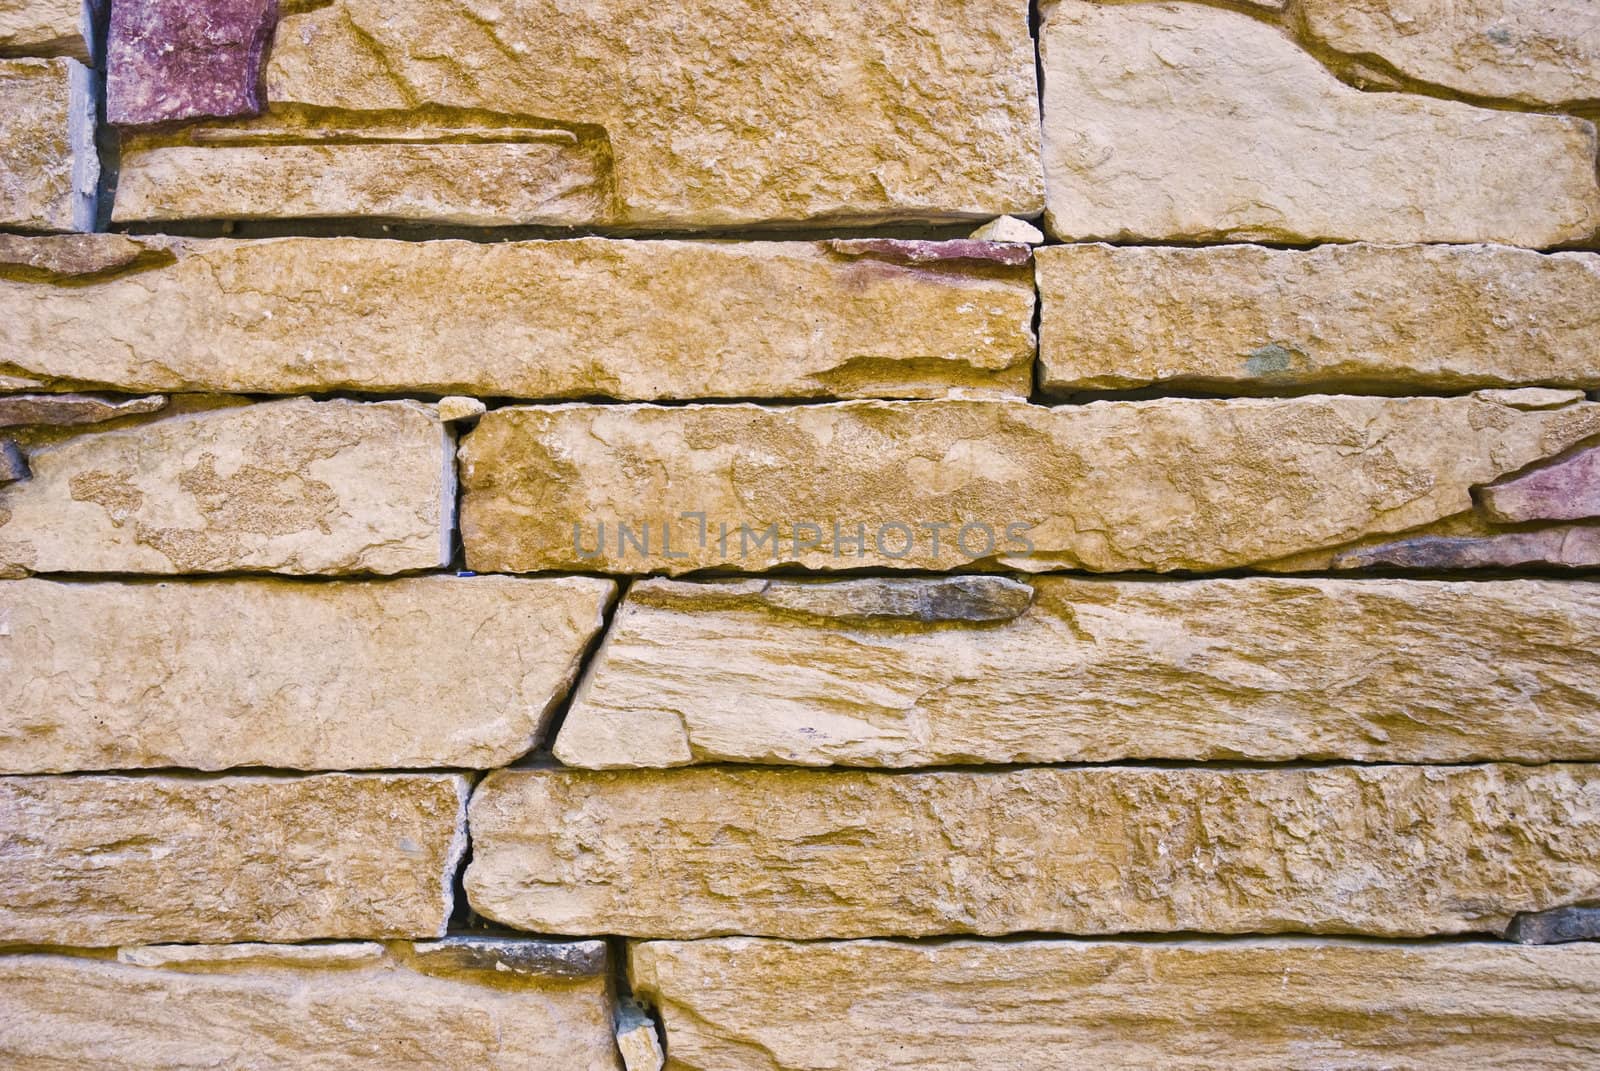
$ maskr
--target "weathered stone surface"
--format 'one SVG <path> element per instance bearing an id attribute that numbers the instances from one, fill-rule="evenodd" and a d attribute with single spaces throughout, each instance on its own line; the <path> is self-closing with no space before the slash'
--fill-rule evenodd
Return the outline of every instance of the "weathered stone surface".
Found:
<path id="1" fill-rule="evenodd" d="M 1096 762 L 1131 759 L 1284 761 L 1315 758 L 1389 762 L 1551 761 L 1600 759 L 1600 585 L 1539 581 L 1456 583 L 1398 580 L 1254 579 L 1168 582 L 1034 578 L 1032 588 L 996 577 L 986 581 L 1022 589 L 1021 607 L 1009 617 L 845 616 L 836 612 L 850 590 L 864 584 L 895 588 L 907 604 L 936 602 L 949 580 L 679 582 L 655 579 L 634 583 L 570 708 L 553 751 L 564 764 L 588 768 L 669 766 L 712 761 L 901 767 L 986 762 Z"/>
<path id="2" fill-rule="evenodd" d="M 886 238 L 831 239 L 826 245 L 832 252 L 845 257 L 864 257 L 913 266 L 966 262 L 1019 267 L 1031 262 L 1033 249 L 1025 244 L 1005 241 L 960 239 L 942 241 Z"/>
<path id="3" fill-rule="evenodd" d="M 94 141 L 96 106 L 92 75 L 86 67 L 72 59 L 0 59 L 0 227 L 45 231 L 85 231 L 94 228 L 99 164 Z"/>
<path id="4" fill-rule="evenodd" d="M 497 770 L 478 787 L 469 809 L 474 846 L 465 889 L 476 912 L 530 931 L 687 938 L 736 934 L 809 938 L 1038 932 L 1310 932 L 1410 936 L 1503 930 L 1513 915 L 1600 897 L 1600 766 L 1388 766 L 1267 769 L 1065 768 L 888 774 L 837 771 L 708 769 L 614 772 Z"/>
<path id="5" fill-rule="evenodd" d="M 27 479 L 30 474 L 26 459 L 15 442 L 8 439 L 0 439 L 0 485 Z"/>
<path id="6" fill-rule="evenodd" d="M 315 583 L 274 580 L 221 580 L 177 583 L 64 583 L 25 579 L 0 584 L 0 774 L 167 767 L 213 770 L 244 766 L 324 770 L 435 767 L 492 768 L 512 761 L 538 744 L 554 706 L 563 700 L 615 588 L 610 581 L 584 578 L 430 577 L 384 581 Z"/>
<path id="7" fill-rule="evenodd" d="M 313 1067 L 327 1071 L 361 1071 L 382 1067 L 481 1068 L 487 1071 L 615 1071 L 620 1067 L 610 1029 L 611 1001 L 605 976 L 571 977 L 499 971 L 492 965 L 444 972 L 435 970 L 426 951 L 434 944 L 361 944 L 311 946 L 180 946 L 123 950 L 117 961 L 50 954 L 0 955 L 0 1061 L 17 1071 L 42 1071 L 75 1064 L 122 1071 L 153 1071 L 205 1067 Z"/>
<path id="8" fill-rule="evenodd" d="M 1389 399 L 1346 397 L 1230 401 L 1179 399 L 1052 408 L 996 401 L 863 402 L 781 408 L 744 405 L 507 407 L 488 412 L 462 443 L 463 533 L 469 567 L 481 571 L 685 572 L 710 565 L 757 571 L 792 562 L 813 568 L 1071 567 L 1099 571 L 1228 569 L 1418 526 L 1472 508 L 1471 490 L 1600 434 L 1600 405 L 1586 402 L 1537 411 L 1477 397 Z M 762 539 L 775 524 L 779 543 Z"/>
<path id="9" fill-rule="evenodd" d="M 1518 915 L 1508 927 L 1506 937 L 1523 944 L 1552 944 L 1600 939 L 1600 907 L 1563 907 L 1542 912 Z"/>
<path id="10" fill-rule="evenodd" d="M 971 233 L 970 237 L 977 240 L 1035 245 L 1043 244 L 1045 235 L 1039 229 L 1029 222 L 1010 216 L 1002 216 L 985 224 Z"/>
<path id="11" fill-rule="evenodd" d="M 0 279 L 39 282 L 81 281 L 91 277 L 137 267 L 149 267 L 153 261 L 172 259 L 163 243 L 104 233 L 37 235 L 0 234 Z M 8 296 L 8 303 L 15 308 L 21 304 Z M 20 331 L 21 323 L 14 323 L 13 327 Z M 10 383 L 0 377 L 0 383 Z"/>
<path id="12" fill-rule="evenodd" d="M 167 398 L 160 395 L 122 399 L 113 399 L 77 394 L 25 394 L 0 397 L 0 427 L 27 426 L 76 426 L 89 425 L 158 411 L 166 405 Z"/>
<path id="13" fill-rule="evenodd" d="M 119 125 L 136 126 L 208 118 L 225 118 L 260 115 L 265 105 L 261 90 L 264 57 L 278 17 L 278 0 L 118 0 L 112 5 L 109 24 L 106 93 L 108 122 Z"/>
<path id="14" fill-rule="evenodd" d="M 664 1016 L 673 1071 L 829 1071 L 939 1068 L 943 1071 L 1055 1071 L 1062 1068 L 1282 1071 L 1287 1068 L 1403 1068 L 1413 1071 L 1472 1069 L 1567 1071 L 1600 1061 L 1600 948 L 1518 949 L 1496 944 L 1384 945 L 1330 939 L 954 942 L 925 945 L 872 941 L 806 944 L 737 938 L 689 943 L 647 941 L 629 949 L 633 986 L 653 1001 Z"/>
<path id="15" fill-rule="evenodd" d="M 1363 545 L 1333 554 L 1327 566 L 1336 569 L 1358 569 L 1384 566 L 1411 569 L 1485 569 L 1545 565 L 1563 568 L 1587 568 L 1600 566 L 1600 526 L 1571 525 L 1528 531 L 1512 531 L 1472 536 L 1425 535 Z M 1314 567 L 1315 561 L 1305 561 L 1303 567 Z"/>
<path id="16" fill-rule="evenodd" d="M 1600 517 L 1600 448 L 1589 447 L 1550 464 L 1496 483 L 1482 490 L 1481 500 L 1487 514 L 1495 522 L 1512 522 L 1547 520 L 1575 520 Z"/>
<path id="17" fill-rule="evenodd" d="M 297 399 L 184 413 L 131 427 L 85 434 L 29 450 L 32 478 L 0 490 L 0 571 L 194 573 L 254 570 L 293 573 L 388 573 L 441 566 L 449 561 L 454 487 L 449 435 L 430 408 L 414 402 L 364 403 Z"/>
<path id="18" fill-rule="evenodd" d="M 286 392 L 338 389 L 536 398 L 931 397 L 955 390 L 1022 397 L 1031 387 L 1035 295 L 1030 271 L 979 262 L 946 262 L 937 270 L 841 256 L 822 243 L 637 241 L 593 239 L 496 244 L 292 238 L 256 241 L 139 239 L 147 254 L 144 269 L 69 286 L 0 278 L 0 299 L 12 314 L 8 330 L 0 334 L 0 388 L 98 386 L 120 389 Z M 126 256 L 127 238 L 105 234 L 106 257 Z M 69 262 L 100 272 L 102 261 L 81 250 Z"/>
<path id="19" fill-rule="evenodd" d="M 301 941 L 328 938 L 412 938 L 441 936 L 451 910 L 453 873 L 466 846 L 464 815 L 469 783 L 460 775 L 326 774 L 306 777 L 245 776 L 217 778 L 158 776 L 6 777 L 0 784 L 0 943 L 106 946 L 145 942 Z"/>
<path id="20" fill-rule="evenodd" d="M 1053 0 L 1040 35 L 1044 83 L 1044 161 L 1048 191 L 1047 230 L 1064 240 L 1263 240 L 1292 243 L 1332 240 L 1399 242 L 1494 242 L 1539 247 L 1587 239 L 1600 225 L 1595 126 L 1585 120 L 1499 111 L 1409 94 L 1367 93 L 1347 86 L 1275 28 L 1238 12 L 1192 3 L 1097 4 L 1078 0 Z"/>
<path id="21" fill-rule="evenodd" d="M 86 63 L 91 57 L 92 21 L 88 4 L 81 0 L 0 0 L 0 55 L 45 56 L 67 56 Z"/>
<path id="22" fill-rule="evenodd" d="M 625 1071 L 663 1071 L 665 1057 L 655 1023 L 638 1005 L 631 1001 L 619 1003 L 616 1018 L 617 1046 L 622 1058 Z"/>
<path id="23" fill-rule="evenodd" d="M 1585 253 L 1544 254 L 1501 246 L 1392 246 L 1348 244 L 1289 251 L 1241 244 L 1209 248 L 1133 247 L 1085 244 L 1048 247 L 1036 252 L 1042 307 L 1040 335 L 1041 385 L 1055 392 L 1135 389 L 1153 386 L 1237 393 L 1266 393 L 1291 389 L 1445 391 L 1502 385 L 1541 384 L 1592 388 L 1600 385 L 1592 343 L 1600 329 L 1600 255 Z"/>
<path id="24" fill-rule="evenodd" d="M 1309 35 L 1318 42 L 1339 51 L 1379 59 L 1407 78 L 1476 97 L 1497 99 L 1553 109 L 1600 105 L 1600 8 L 1588 0 L 1411 0 L 1305 0 L 1300 6 Z"/>
<path id="25" fill-rule="evenodd" d="M 755 0 L 687 0 L 668 11 L 640 0 L 509 0 L 490 11 L 452 0 L 426 0 L 397 7 L 382 0 L 338 0 L 286 10 L 277 30 L 266 77 L 269 112 L 262 120 L 213 124 L 126 144 L 115 215 L 124 220 L 369 215 L 481 224 L 529 223 L 693 227 L 788 221 L 979 220 L 1042 209 L 1035 65 L 1026 4 L 1011 0 L 870 4 L 833 0 L 780 8 Z"/>
<path id="26" fill-rule="evenodd" d="M 487 405 L 479 399 L 462 396 L 448 396 L 438 400 L 437 409 L 441 422 L 452 423 L 477 420 L 487 410 Z"/>

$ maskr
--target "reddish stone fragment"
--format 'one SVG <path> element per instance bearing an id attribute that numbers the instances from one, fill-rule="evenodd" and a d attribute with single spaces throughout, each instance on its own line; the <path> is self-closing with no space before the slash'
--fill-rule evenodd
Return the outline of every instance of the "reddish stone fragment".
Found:
<path id="1" fill-rule="evenodd" d="M 1573 520 L 1600 517 L 1600 448 L 1591 447 L 1557 462 L 1524 474 L 1510 477 L 1481 491 L 1482 504 L 1487 514 L 1496 521 L 1515 522 L 1542 520 Z"/>
<path id="2" fill-rule="evenodd" d="M 139 126 L 209 117 L 223 118 L 259 115 L 264 109 L 261 72 L 278 15 L 276 0 L 118 0 L 112 6 L 108 42 L 107 73 L 107 107 L 109 122 L 122 126 Z"/>
<path id="3" fill-rule="evenodd" d="M 1363 568 L 1381 566 L 1430 570 L 1517 567 L 1537 564 L 1582 569 L 1600 565 L 1600 526 L 1564 525 L 1545 529 L 1501 533 L 1485 536 L 1422 536 L 1388 542 L 1343 552 L 1333 560 L 1333 568 Z"/>
<path id="4" fill-rule="evenodd" d="M 1032 260 L 1033 248 L 1027 244 L 969 239 L 959 239 L 942 241 L 878 238 L 836 239 L 827 243 L 834 253 L 849 257 L 866 257 L 910 265 L 920 265 L 951 261 L 986 262 L 1019 267 L 1027 264 Z"/>

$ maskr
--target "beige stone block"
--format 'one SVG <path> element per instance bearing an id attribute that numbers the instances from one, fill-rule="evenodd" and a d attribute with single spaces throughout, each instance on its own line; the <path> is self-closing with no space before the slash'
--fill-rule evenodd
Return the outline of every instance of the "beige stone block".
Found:
<path id="1" fill-rule="evenodd" d="M 615 584 L 592 578 L 426 577 L 366 582 L 309 582 L 257 579 L 144 583 L 61 583 L 31 578 L 0 584 L 0 773 L 27 773 L 165 767 L 213 770 L 245 766 L 322 770 L 435 767 L 490 768 L 507 764 L 538 745 L 554 707 L 564 700 L 586 648 L 599 630 Z"/>
<path id="2" fill-rule="evenodd" d="M 512 0 L 480 13 L 447 0 L 424 0 L 399 7 L 374 0 L 337 0 L 284 13 L 265 76 L 269 113 L 256 121 L 209 124 L 131 140 L 124 149 L 115 217 L 125 220 L 366 216 L 486 225 L 527 223 L 696 228 L 772 223 L 987 219 L 1002 214 L 1034 215 L 1042 206 L 1035 65 L 1026 4 L 1016 0 L 958 0 L 936 6 L 828 0 L 780 9 L 752 0 L 687 0 L 667 8 L 635 0 Z"/>
<path id="3" fill-rule="evenodd" d="M 44 1071 L 72 1064 L 119 1071 L 163 1071 L 183 1067 L 313 1067 L 327 1071 L 360 1071 L 380 1067 L 482 1068 L 486 1071 L 620 1071 L 613 1039 L 604 946 L 596 942 L 495 941 L 481 965 L 439 968 L 436 950 L 488 943 L 458 938 L 441 942 L 380 944 L 172 946 L 121 949 L 116 960 L 54 954 L 0 955 L 0 1060 L 17 1071 Z M 580 976 L 563 969 L 561 955 L 570 949 L 584 951 L 595 968 Z"/>
<path id="4" fill-rule="evenodd" d="M 534 398 L 935 397 L 956 392 L 1025 397 L 1032 383 L 1035 293 L 1030 269 L 979 262 L 943 262 L 932 268 L 843 255 L 826 243 L 638 241 L 595 238 L 488 244 L 454 241 L 409 242 L 344 238 L 292 238 L 246 241 L 139 238 L 105 235 L 65 248 L 62 239 L 15 240 L 0 249 L 0 299 L 11 312 L 10 328 L 0 336 L 0 387 L 285 393 L 335 390 Z"/>
<path id="5" fill-rule="evenodd" d="M 91 61 L 92 16 L 88 4 L 82 0 L 0 0 L 0 55 L 45 56 L 67 56 L 86 63 Z"/>
<path id="6" fill-rule="evenodd" d="M 1402 77 L 1472 97 L 1497 99 L 1540 108 L 1563 109 L 1600 105 L 1600 7 L 1586 0 L 1367 0 L 1304 0 L 1300 7 L 1309 36 L 1320 45 L 1365 58 L 1375 58 Z"/>
<path id="7" fill-rule="evenodd" d="M 811 943 L 733 938 L 689 943 L 647 941 L 629 949 L 632 984 L 661 1010 L 673 1059 L 668 1071 L 842 1071 L 847 1068 L 1036 1071 L 1091 1067 L 1111 1071 L 1282 1071 L 1287 1068 L 1404 1068 L 1410 1071 L 1563 1071 L 1592 1065 L 1600 1054 L 1600 946 L 1571 946 L 1528 951 L 1493 943 L 1386 945 L 1331 939 L 954 942 L 922 945 L 877 941 Z"/>
<path id="8" fill-rule="evenodd" d="M 467 843 L 465 816 L 468 780 L 460 775 L 326 774 L 296 777 L 101 776 L 0 778 L 0 852 L 8 863 L 0 872 L 0 944 L 103 946 L 150 942 L 302 941 L 331 938 L 418 938 L 442 936 L 452 905 L 452 880 Z"/>
<path id="9" fill-rule="evenodd" d="M 1399 937 L 1503 931 L 1513 915 L 1600 897 L 1600 767 L 1582 764 L 1436 767 L 1380 766 L 1263 769 L 1112 767 L 897 773 L 721 768 L 596 772 L 545 769 L 499 770 L 478 786 L 469 811 L 474 847 L 465 887 L 474 910 L 492 920 L 538 932 L 689 938 L 741 934 L 799 939 L 1044 932 L 1091 934 L 1178 932 L 1237 933 L 1317 932 Z"/>
<path id="10" fill-rule="evenodd" d="M 1051 407 L 989 401 L 862 402 L 777 408 L 750 405 L 506 407 L 489 412 L 462 442 L 463 534 L 469 567 L 481 571 L 685 572 L 712 566 L 755 572 L 793 563 L 816 569 L 1074 568 L 1096 571 L 1226 570 L 1425 524 L 1472 508 L 1471 490 L 1600 434 L 1600 405 L 1583 401 L 1536 411 L 1499 396 L 1435 398 L 1312 397 L 1286 400 L 1165 400 Z"/>
<path id="11" fill-rule="evenodd" d="M 99 162 L 95 145 L 96 103 L 91 71 L 73 59 L 0 59 L 0 227 L 41 231 L 88 231 L 95 227 Z"/>
<path id="12" fill-rule="evenodd" d="M 1592 345 L 1600 326 L 1600 255 L 1585 253 L 1544 254 L 1501 246 L 1394 246 L 1350 244 L 1291 251 L 1244 245 L 1203 248 L 1131 247 L 1086 244 L 1048 247 L 1035 254 L 1042 305 L 1040 336 L 1041 386 L 1055 393 L 1159 387 L 1249 394 L 1312 388 L 1336 391 L 1430 392 L 1532 384 L 1585 388 L 1600 386 Z"/>
<path id="13" fill-rule="evenodd" d="M 1531 580 L 1460 583 L 1404 580 L 1240 579 L 1175 581 L 967 578 L 689 583 L 651 578 L 634 584 L 576 694 L 553 750 L 563 764 L 588 768 L 661 767 L 710 762 L 896 767 L 989 763 L 1339 759 L 1370 762 L 1443 763 L 1497 759 L 1536 762 L 1600 759 L 1600 585 Z M 864 601 L 900 603 L 862 614 Z"/>
<path id="14" fill-rule="evenodd" d="M 27 450 L 32 478 L 0 488 L 0 572 L 144 573 L 163 574 L 251 570 L 303 574 L 387 573 L 439 567 L 449 561 L 454 503 L 453 439 L 431 408 L 414 402 L 365 403 L 292 399 L 176 413 L 162 419 L 45 442 Z"/>
<path id="15" fill-rule="evenodd" d="M 1362 92 L 1343 83 L 1281 31 L 1244 13 L 1193 3 L 1096 4 L 1079 0 L 1052 0 L 1041 32 L 1048 231 L 1065 240 L 1267 241 L 1296 244 L 1328 240 L 1396 242 L 1497 242 L 1534 248 L 1588 240 L 1600 226 L 1595 126 L 1582 119 L 1501 111 L 1411 94 Z"/>

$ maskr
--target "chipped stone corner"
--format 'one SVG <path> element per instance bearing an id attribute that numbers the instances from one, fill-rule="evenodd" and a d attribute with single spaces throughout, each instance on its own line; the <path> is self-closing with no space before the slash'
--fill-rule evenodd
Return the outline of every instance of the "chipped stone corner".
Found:
<path id="1" fill-rule="evenodd" d="M 622 1058 L 625 1071 L 661 1071 L 665 1064 L 666 1056 L 661 1025 L 644 1005 L 630 997 L 618 1000 L 614 1018 L 617 1045 Z"/>

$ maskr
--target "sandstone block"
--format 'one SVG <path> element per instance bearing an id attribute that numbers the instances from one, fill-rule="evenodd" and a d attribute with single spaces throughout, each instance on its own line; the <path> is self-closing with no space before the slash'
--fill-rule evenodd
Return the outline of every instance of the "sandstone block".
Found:
<path id="1" fill-rule="evenodd" d="M 1472 508 L 1471 490 L 1600 434 L 1600 405 L 1584 402 L 1531 411 L 1503 397 L 1393 398 L 1341 397 L 1229 401 L 1174 399 L 1053 408 L 988 401 L 864 402 L 779 408 L 748 405 L 506 407 L 489 412 L 463 441 L 463 534 L 469 567 L 481 571 L 683 572 L 713 566 L 756 572 L 791 563 L 813 568 L 1074 568 L 1098 571 L 1196 571 L 1235 568 L 1425 524 Z"/>
<path id="2" fill-rule="evenodd" d="M 1501 522 L 1572 520 L 1600 517 L 1600 449 L 1590 447 L 1527 473 L 1509 477 L 1484 489 L 1482 497 L 1484 507 L 1491 519 Z"/>
<path id="3" fill-rule="evenodd" d="M 72 427 L 99 423 L 156 412 L 165 407 L 167 399 L 159 395 L 118 400 L 78 394 L 20 394 L 0 397 L 0 427 L 31 426 Z"/>
<path id="4" fill-rule="evenodd" d="M 91 62 L 93 27 L 90 4 L 80 0 L 0 0 L 0 55 L 42 56 L 66 56 L 86 63 Z"/>
<path id="5" fill-rule="evenodd" d="M 672 1069 L 716 1068 L 720 1071 L 838 1071 L 853 1068 L 965 1071 L 1055 1071 L 1062 1068 L 1282 1071 L 1286 1068 L 1405 1068 L 1411 1071 L 1455 1071 L 1459 1068 L 1552 1071 L 1588 1066 L 1600 1055 L 1600 946 L 1528 950 L 1493 944 L 1385 945 L 1341 941 L 1257 938 L 1237 940 L 952 942 L 927 945 L 874 941 L 801 943 L 737 938 L 686 943 L 651 941 L 630 947 L 632 985 L 656 1004 L 665 1020 Z"/>
<path id="6" fill-rule="evenodd" d="M 0 227 L 42 231 L 88 231 L 95 225 L 99 163 L 94 141 L 97 108 L 91 71 L 73 59 L 0 59 Z"/>
<path id="7" fill-rule="evenodd" d="M 615 772 L 522 769 L 493 772 L 476 790 L 469 810 L 474 846 L 465 887 L 474 910 L 491 919 L 533 931 L 689 938 L 735 934 L 795 938 L 1065 932 L 1355 933 L 1395 937 L 1502 931 L 1513 915 L 1600 897 L 1600 766 L 1391 766 L 1258 769 L 1058 768 L 898 774 L 725 768 Z"/>
<path id="8" fill-rule="evenodd" d="M 317 770 L 435 767 L 490 768 L 507 764 L 539 744 L 552 709 L 563 700 L 614 591 L 612 582 L 588 578 L 430 577 L 384 581 L 316 583 L 263 579 L 146 583 L 62 583 L 33 579 L 0 583 L 0 773 L 22 773 L 169 767 L 209 770 L 253 766 Z"/>
<path id="9" fill-rule="evenodd" d="M 1309 388 L 1356 392 L 1456 391 L 1478 387 L 1533 384 L 1588 388 L 1600 386 L 1591 344 L 1600 327 L 1600 255 L 1585 253 L 1544 254 L 1501 246 L 1384 246 L 1358 243 L 1289 251 L 1244 245 L 1201 248 L 1062 245 L 1036 252 L 1042 305 L 1040 337 L 1041 385 L 1058 393 L 1161 387 L 1247 394 Z"/>
<path id="10" fill-rule="evenodd" d="M 1300 6 L 1310 36 L 1324 46 L 1347 53 L 1376 58 L 1407 78 L 1478 98 L 1494 98 L 1537 107 L 1564 109 L 1600 104 L 1600 9 L 1586 0 L 1455 0 L 1447 4 L 1422 0 L 1307 0 Z"/>
<path id="11" fill-rule="evenodd" d="M 957 0 L 933 8 L 917 3 L 862 4 L 833 0 L 779 9 L 756 0 L 686 0 L 668 8 L 638 0 L 511 0 L 483 13 L 446 0 L 396 5 L 375 0 L 337 0 L 285 10 L 265 73 L 269 112 L 259 120 L 211 124 L 134 140 L 125 146 L 116 209 L 118 219 L 254 218 L 364 215 L 458 223 L 718 227 L 767 222 L 988 219 L 1001 214 L 1033 215 L 1042 208 L 1035 65 L 1026 4 L 1016 0 Z"/>
<path id="12" fill-rule="evenodd" d="M 454 484 L 450 436 L 430 408 L 413 402 L 363 403 L 294 399 L 183 412 L 156 421 L 48 442 L 28 450 L 32 478 L 0 489 L 0 570 L 31 572 L 197 573 L 254 570 L 293 573 L 387 573 L 437 567 L 449 561 Z"/>
<path id="13" fill-rule="evenodd" d="M 1029 268 L 982 261 L 944 261 L 930 268 L 838 254 L 825 243 L 643 241 L 587 239 L 496 244 L 300 238 L 247 241 L 155 239 L 94 236 L 95 248 L 61 249 L 61 239 L 23 239 L 0 251 L 0 298 L 11 311 L 11 327 L 0 336 L 0 387 L 288 393 L 334 389 L 534 398 L 937 397 L 951 391 L 1023 397 L 1031 390 L 1035 294 Z M 6 279 L 6 259 L 29 272 Z M 982 243 L 923 243 L 936 249 Z"/>
<path id="14" fill-rule="evenodd" d="M 1498 111 L 1410 94 L 1368 93 L 1347 86 L 1275 28 L 1238 12 L 1192 3 L 1097 4 L 1078 0 L 1053 0 L 1040 37 L 1044 83 L 1044 159 L 1048 191 L 1047 230 L 1062 239 L 1312 242 L 1331 239 L 1394 242 L 1493 242 L 1536 247 L 1587 240 L 1600 225 L 1595 126 L 1582 119 Z"/>
<path id="15" fill-rule="evenodd" d="M 619 1065 L 610 1032 L 610 998 L 603 970 L 579 977 L 484 966 L 439 970 L 431 950 L 463 943 L 450 938 L 444 942 L 383 944 L 172 946 L 123 949 L 115 961 L 57 954 L 0 955 L 0 1059 L 17 1071 L 43 1071 L 72 1063 L 120 1071 L 165 1071 L 181 1067 L 314 1067 L 328 1071 L 359 1071 L 379 1067 L 483 1068 L 487 1071 L 617 1071 Z M 555 948 L 593 948 L 603 968 L 604 946 L 589 942 Z M 516 946 L 547 946 L 547 941 L 500 942 L 515 956 Z"/>
<path id="16" fill-rule="evenodd" d="M 143 942 L 301 941 L 330 938 L 412 938 L 441 936 L 452 907 L 452 877 L 465 848 L 466 777 L 455 775 L 330 774 L 304 777 L 248 776 L 216 778 L 169 776 L 11 777 L 0 779 L 0 850 L 8 864 L 0 873 L 0 944 L 44 944 L 100 947 Z"/>
<path id="17" fill-rule="evenodd" d="M 985 763 L 1103 762 L 1130 759 L 1288 761 L 1310 759 L 1429 763 L 1500 759 L 1536 762 L 1600 759 L 1600 585 L 1537 581 L 1458 583 L 1399 580 L 1252 579 L 1137 583 L 1041 576 L 1027 584 L 994 578 L 691 583 L 654 579 L 635 582 L 575 696 L 553 750 L 564 764 L 587 768 L 658 767 L 721 761 L 883 767 Z M 989 615 L 955 599 L 975 583 L 995 586 Z M 897 596 L 901 612 L 858 613 L 864 592 Z"/>
<path id="18" fill-rule="evenodd" d="M 119 125 L 134 126 L 208 118 L 255 116 L 265 108 L 261 93 L 262 64 L 278 18 L 278 0 L 118 0 L 112 6 L 109 23 L 106 90 L 108 122 Z"/>

